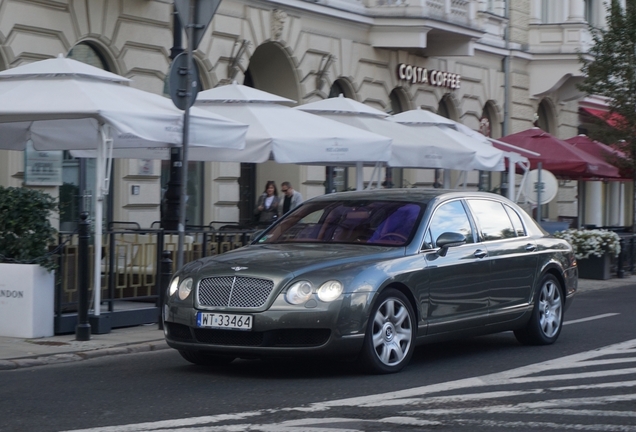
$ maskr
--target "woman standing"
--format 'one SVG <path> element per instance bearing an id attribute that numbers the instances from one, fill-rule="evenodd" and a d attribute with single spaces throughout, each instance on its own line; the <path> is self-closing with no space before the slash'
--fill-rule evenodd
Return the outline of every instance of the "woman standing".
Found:
<path id="1" fill-rule="evenodd" d="M 257 216 L 257 223 L 262 226 L 266 226 L 270 224 L 278 217 L 279 201 L 278 192 L 274 181 L 267 181 L 264 192 L 259 196 L 255 212 Z"/>

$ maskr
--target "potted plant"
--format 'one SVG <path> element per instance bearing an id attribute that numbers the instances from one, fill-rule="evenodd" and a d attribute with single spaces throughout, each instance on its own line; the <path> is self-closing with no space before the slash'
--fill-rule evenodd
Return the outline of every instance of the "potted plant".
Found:
<path id="1" fill-rule="evenodd" d="M 55 199 L 43 192 L 31 189 L 0 186 L 0 275 L 0 336 L 33 338 L 52 336 L 54 332 L 54 280 L 55 256 L 49 252 L 50 246 L 55 244 L 55 231 L 48 218 L 57 207 Z"/>
<path id="2" fill-rule="evenodd" d="M 621 251 L 620 238 L 614 231 L 598 229 L 589 230 L 570 229 L 562 231 L 556 231 L 553 236 L 567 240 L 573 247 L 578 263 L 579 273 L 579 277 L 590 279 L 610 279 L 610 264 L 611 258 L 617 258 Z"/>

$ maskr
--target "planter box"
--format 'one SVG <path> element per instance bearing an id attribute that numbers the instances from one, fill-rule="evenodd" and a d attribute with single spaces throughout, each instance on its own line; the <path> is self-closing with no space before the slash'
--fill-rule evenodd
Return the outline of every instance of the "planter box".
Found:
<path id="1" fill-rule="evenodd" d="M 610 270 L 611 264 L 610 254 L 605 254 L 603 257 L 591 256 L 589 258 L 578 260 L 579 278 L 586 279 L 606 280 L 611 278 L 611 274 Z"/>
<path id="2" fill-rule="evenodd" d="M 49 337 L 54 335 L 54 272 L 50 272 L 38 265 L 24 264 L 0 264 L 0 336 L 23 338 L 32 338 Z"/>

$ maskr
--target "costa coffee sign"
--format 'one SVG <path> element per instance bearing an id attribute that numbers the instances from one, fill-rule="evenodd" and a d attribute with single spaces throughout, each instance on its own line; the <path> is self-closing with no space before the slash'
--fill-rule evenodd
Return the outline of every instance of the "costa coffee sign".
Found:
<path id="1" fill-rule="evenodd" d="M 425 68 L 404 64 L 399 64 L 397 70 L 398 78 L 401 80 L 408 81 L 414 84 L 427 84 L 439 87 L 445 87 L 451 89 L 459 89 L 461 85 L 461 76 L 458 74 L 435 70 L 429 70 Z"/>

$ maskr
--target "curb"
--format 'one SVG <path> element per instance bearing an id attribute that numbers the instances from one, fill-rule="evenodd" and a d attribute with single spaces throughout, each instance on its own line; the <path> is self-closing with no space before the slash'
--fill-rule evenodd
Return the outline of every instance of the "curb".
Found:
<path id="1" fill-rule="evenodd" d="M 8 360 L 0 360 L 0 371 L 54 364 L 66 363 L 92 359 L 108 356 L 144 352 L 157 351 L 169 348 L 164 339 L 134 344 L 128 344 L 117 346 L 90 350 L 73 353 L 67 353 L 44 355 Z"/>

